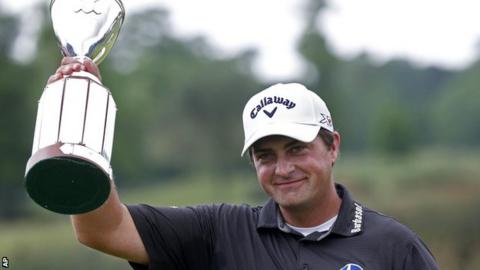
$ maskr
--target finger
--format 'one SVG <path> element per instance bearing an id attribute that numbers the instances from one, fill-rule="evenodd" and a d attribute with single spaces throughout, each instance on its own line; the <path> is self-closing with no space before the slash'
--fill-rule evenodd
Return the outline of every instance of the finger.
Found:
<path id="1" fill-rule="evenodd" d="M 61 65 L 67 65 L 73 63 L 81 63 L 78 58 L 70 57 L 64 57 L 61 62 Z"/>
<path id="2" fill-rule="evenodd" d="M 60 73 L 56 73 L 52 75 L 51 75 L 48 80 L 47 83 L 48 84 L 50 84 L 56 81 L 61 79 L 62 77 L 63 79 L 63 75 Z"/>
<path id="3" fill-rule="evenodd" d="M 56 72 L 58 73 L 62 73 L 64 75 L 70 75 L 74 72 L 85 70 L 85 68 L 82 64 L 78 63 L 70 63 L 72 64 L 63 65 L 58 68 Z"/>
<path id="4" fill-rule="evenodd" d="M 98 67 L 95 63 L 90 60 L 86 60 L 83 64 L 84 64 L 85 70 L 86 71 L 90 73 L 91 73 L 96 76 L 100 79 L 101 79 L 101 77 L 100 72 Z"/>
<path id="5" fill-rule="evenodd" d="M 75 73 L 76 72 L 80 71 L 85 70 L 85 66 L 83 64 L 79 63 L 76 63 L 72 64 L 72 69 Z"/>
<path id="6" fill-rule="evenodd" d="M 63 75 L 71 75 L 71 74 L 73 71 L 72 65 L 62 65 L 64 66 L 60 66 L 57 70 L 57 73 L 59 73 Z"/>

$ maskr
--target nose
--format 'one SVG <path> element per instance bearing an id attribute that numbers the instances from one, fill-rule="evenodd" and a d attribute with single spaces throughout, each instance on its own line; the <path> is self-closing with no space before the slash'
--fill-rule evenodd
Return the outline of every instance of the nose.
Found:
<path id="1" fill-rule="evenodd" d="M 286 158 L 281 157 L 277 159 L 275 170 L 275 174 L 282 177 L 287 178 L 288 178 L 293 171 L 294 171 L 294 167 L 293 163 Z"/>

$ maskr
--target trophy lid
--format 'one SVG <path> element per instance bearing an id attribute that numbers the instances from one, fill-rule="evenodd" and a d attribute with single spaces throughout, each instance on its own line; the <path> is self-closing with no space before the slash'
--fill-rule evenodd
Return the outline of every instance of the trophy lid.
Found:
<path id="1" fill-rule="evenodd" d="M 51 18 L 56 38 L 62 52 L 64 56 L 83 58 L 88 58 L 98 65 L 104 60 L 114 45 L 116 41 L 125 17 L 125 12 L 123 4 L 120 0 L 51 0 L 50 7 Z"/>

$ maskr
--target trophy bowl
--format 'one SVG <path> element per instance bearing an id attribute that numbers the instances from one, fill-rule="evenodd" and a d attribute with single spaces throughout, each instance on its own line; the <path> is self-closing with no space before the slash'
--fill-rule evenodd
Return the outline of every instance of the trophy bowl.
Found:
<path id="1" fill-rule="evenodd" d="M 50 4 L 50 11 L 53 27 L 58 44 L 64 56 L 68 56 L 81 58 L 88 58 L 98 65 L 103 61 L 113 47 L 116 41 L 124 19 L 125 13 L 123 5 L 120 0 L 52 0 Z"/>
<path id="2" fill-rule="evenodd" d="M 97 208 L 105 202 L 109 195 L 113 178 L 110 162 L 113 142 L 114 126 L 117 108 L 110 91 L 102 85 L 99 79 L 90 73 L 78 72 L 46 86 L 39 101 L 32 152 L 26 166 L 25 183 L 28 194 L 39 205 L 54 212 L 65 214 L 78 214 L 88 212 Z M 51 17 L 56 38 L 63 55 L 77 58 L 81 60 L 90 59 L 97 64 L 103 61 L 116 42 L 125 14 L 122 2 L 118 0 L 52 0 L 50 4 Z"/>

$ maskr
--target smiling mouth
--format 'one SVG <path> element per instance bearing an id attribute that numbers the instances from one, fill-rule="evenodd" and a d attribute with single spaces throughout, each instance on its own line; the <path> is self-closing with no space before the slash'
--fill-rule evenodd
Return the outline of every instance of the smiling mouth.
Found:
<path id="1" fill-rule="evenodd" d="M 85 14 L 92 14 L 92 13 L 96 15 L 101 15 L 102 13 L 97 12 L 94 10 L 93 10 L 86 12 L 85 10 L 81 9 L 78 10 L 73 12 L 78 13 L 83 12 Z"/>
<path id="2" fill-rule="evenodd" d="M 301 179 L 294 180 L 281 182 L 278 182 L 274 185 L 281 186 L 286 186 L 295 184 L 305 180 L 305 178 L 301 178 Z"/>

